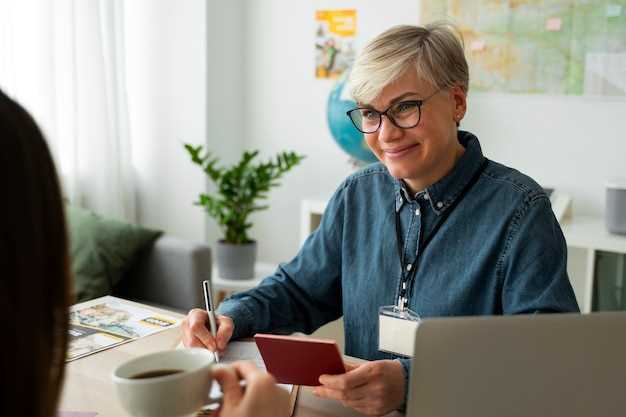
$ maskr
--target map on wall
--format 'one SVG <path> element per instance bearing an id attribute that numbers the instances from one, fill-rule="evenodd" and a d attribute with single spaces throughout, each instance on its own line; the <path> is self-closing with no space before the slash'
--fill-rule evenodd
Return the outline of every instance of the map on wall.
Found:
<path id="1" fill-rule="evenodd" d="M 421 0 L 421 23 L 445 19 L 457 25 L 463 36 L 470 69 L 471 90 L 489 92 L 626 96 L 626 0 Z"/>

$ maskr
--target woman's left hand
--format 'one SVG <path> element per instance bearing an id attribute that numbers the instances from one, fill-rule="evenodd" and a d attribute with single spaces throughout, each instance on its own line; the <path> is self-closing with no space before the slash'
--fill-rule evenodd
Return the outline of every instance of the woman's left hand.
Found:
<path id="1" fill-rule="evenodd" d="M 404 401 L 405 391 L 405 373 L 402 364 L 395 360 L 378 360 L 357 365 L 345 363 L 347 373 L 339 375 L 321 375 L 319 381 L 322 385 L 314 389 L 313 393 L 319 397 L 335 399 L 341 401 L 343 405 L 350 407 L 364 414 L 376 416 L 386 414 L 400 407 Z"/>

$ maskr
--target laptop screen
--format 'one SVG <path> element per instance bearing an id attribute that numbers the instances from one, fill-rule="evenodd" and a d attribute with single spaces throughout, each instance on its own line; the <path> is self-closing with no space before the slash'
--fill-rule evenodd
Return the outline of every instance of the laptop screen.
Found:
<path id="1" fill-rule="evenodd" d="M 626 415 L 626 313 L 556 314 L 515 316 L 424 319 L 417 330 L 410 380 L 407 416 L 467 417 L 542 416 L 590 417 Z"/>

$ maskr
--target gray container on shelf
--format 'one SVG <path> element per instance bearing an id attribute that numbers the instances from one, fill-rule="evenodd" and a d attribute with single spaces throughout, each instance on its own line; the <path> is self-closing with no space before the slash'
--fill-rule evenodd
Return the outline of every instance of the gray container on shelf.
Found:
<path id="1" fill-rule="evenodd" d="M 607 182 L 606 187 L 606 214 L 605 216 L 606 226 L 609 232 L 613 233 L 626 235 L 626 180 L 615 180 Z"/>
<path id="2" fill-rule="evenodd" d="M 216 257 L 217 267 L 219 276 L 224 279 L 241 280 L 246 280 L 254 278 L 254 267 L 256 260 L 257 247 L 256 242 L 244 244 L 232 244 L 222 241 L 218 241 L 216 248 Z"/>

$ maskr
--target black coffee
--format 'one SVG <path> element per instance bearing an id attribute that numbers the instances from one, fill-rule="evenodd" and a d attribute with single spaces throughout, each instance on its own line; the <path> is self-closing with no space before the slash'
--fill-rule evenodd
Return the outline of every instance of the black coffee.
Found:
<path id="1" fill-rule="evenodd" d="M 180 369 L 158 369 L 156 370 L 147 371 L 131 376 L 130 379 L 143 379 L 159 377 L 176 374 L 184 372 Z"/>

